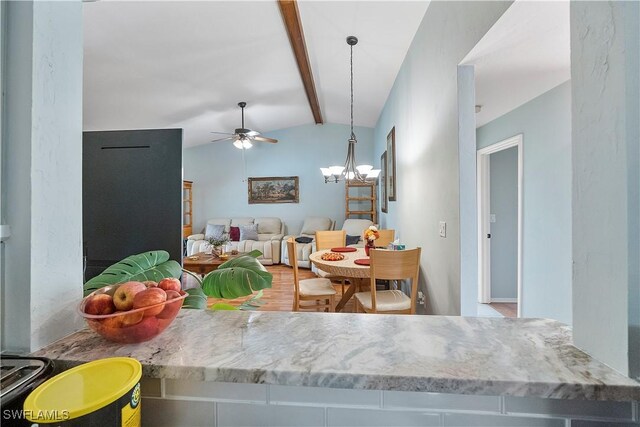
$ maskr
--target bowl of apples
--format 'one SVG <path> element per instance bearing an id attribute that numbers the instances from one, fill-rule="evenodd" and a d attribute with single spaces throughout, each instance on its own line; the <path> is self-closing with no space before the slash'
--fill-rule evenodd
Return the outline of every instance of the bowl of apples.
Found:
<path id="1" fill-rule="evenodd" d="M 179 280 L 174 278 L 166 278 L 157 283 L 152 281 L 141 282 L 131 281 L 115 285 L 106 286 L 96 290 L 82 300 L 78 307 L 78 311 L 85 320 L 90 328 L 108 340 L 120 343 L 137 343 L 147 341 L 158 335 L 167 328 L 175 318 L 188 294 L 181 290 L 181 284 Z"/>

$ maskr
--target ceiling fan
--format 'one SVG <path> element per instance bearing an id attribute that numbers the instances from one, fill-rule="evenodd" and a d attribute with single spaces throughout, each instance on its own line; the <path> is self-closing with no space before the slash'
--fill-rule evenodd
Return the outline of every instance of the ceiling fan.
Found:
<path id="1" fill-rule="evenodd" d="M 261 136 L 260 132 L 259 132 L 245 128 L 244 121 L 244 109 L 246 106 L 246 102 L 239 102 L 238 105 L 242 110 L 242 121 L 241 128 L 237 128 L 234 133 L 212 132 L 210 133 L 229 135 L 227 137 L 210 141 L 212 142 L 233 141 L 234 146 L 239 149 L 247 149 L 252 147 L 252 141 L 256 141 L 273 143 L 277 143 L 279 140 Z"/>

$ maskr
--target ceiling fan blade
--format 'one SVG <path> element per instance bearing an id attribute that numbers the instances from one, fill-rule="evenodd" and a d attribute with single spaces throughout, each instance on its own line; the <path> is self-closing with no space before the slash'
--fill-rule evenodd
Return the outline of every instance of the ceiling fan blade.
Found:
<path id="1" fill-rule="evenodd" d="M 223 132 L 211 132 L 209 133 L 215 134 L 230 135 L 234 135 L 233 133 Z"/>
<path id="2" fill-rule="evenodd" d="M 235 141 L 239 139 L 239 137 L 235 135 L 229 137 L 213 140 L 209 142 L 214 142 L 231 141 Z"/>
<path id="3" fill-rule="evenodd" d="M 273 143 L 277 143 L 279 141 L 276 139 L 274 139 L 262 136 L 255 136 L 250 139 L 252 139 L 256 141 L 267 142 Z"/>
<path id="4" fill-rule="evenodd" d="M 245 134 L 250 137 L 260 136 L 260 132 L 255 131 L 251 130 Z"/>

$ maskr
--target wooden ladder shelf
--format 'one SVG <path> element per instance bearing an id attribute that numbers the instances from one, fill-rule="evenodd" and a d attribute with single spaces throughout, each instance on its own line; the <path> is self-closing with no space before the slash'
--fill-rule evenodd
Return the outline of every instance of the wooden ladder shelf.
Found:
<path id="1" fill-rule="evenodd" d="M 358 183 L 345 181 L 345 219 L 356 217 L 366 219 L 367 216 L 373 223 L 377 223 L 377 180 L 364 183 Z M 368 190 L 368 195 L 358 194 L 353 194 L 354 188 L 356 192 L 362 188 Z"/>

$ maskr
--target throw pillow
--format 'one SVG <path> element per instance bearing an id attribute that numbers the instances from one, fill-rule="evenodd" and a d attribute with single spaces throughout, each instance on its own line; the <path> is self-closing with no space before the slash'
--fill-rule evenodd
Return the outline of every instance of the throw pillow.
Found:
<path id="1" fill-rule="evenodd" d="M 313 241 L 313 238 L 309 237 L 299 237 L 294 240 L 298 243 L 305 244 L 309 243 Z"/>
<path id="2" fill-rule="evenodd" d="M 235 226 L 231 226 L 230 229 L 230 240 L 233 241 L 240 241 L 240 228 Z"/>
<path id="3" fill-rule="evenodd" d="M 225 225 L 207 224 L 205 232 L 205 238 L 207 239 L 211 238 L 216 239 L 222 239 L 223 237 Z"/>
<path id="4" fill-rule="evenodd" d="M 358 243 L 360 239 L 360 236 L 354 236 L 346 235 L 346 245 L 353 245 Z"/>
<path id="5" fill-rule="evenodd" d="M 252 224 L 248 225 L 242 225 L 238 228 L 240 228 L 240 239 L 241 241 L 250 240 L 258 240 L 258 233 L 257 229 L 258 225 L 256 224 Z"/>

